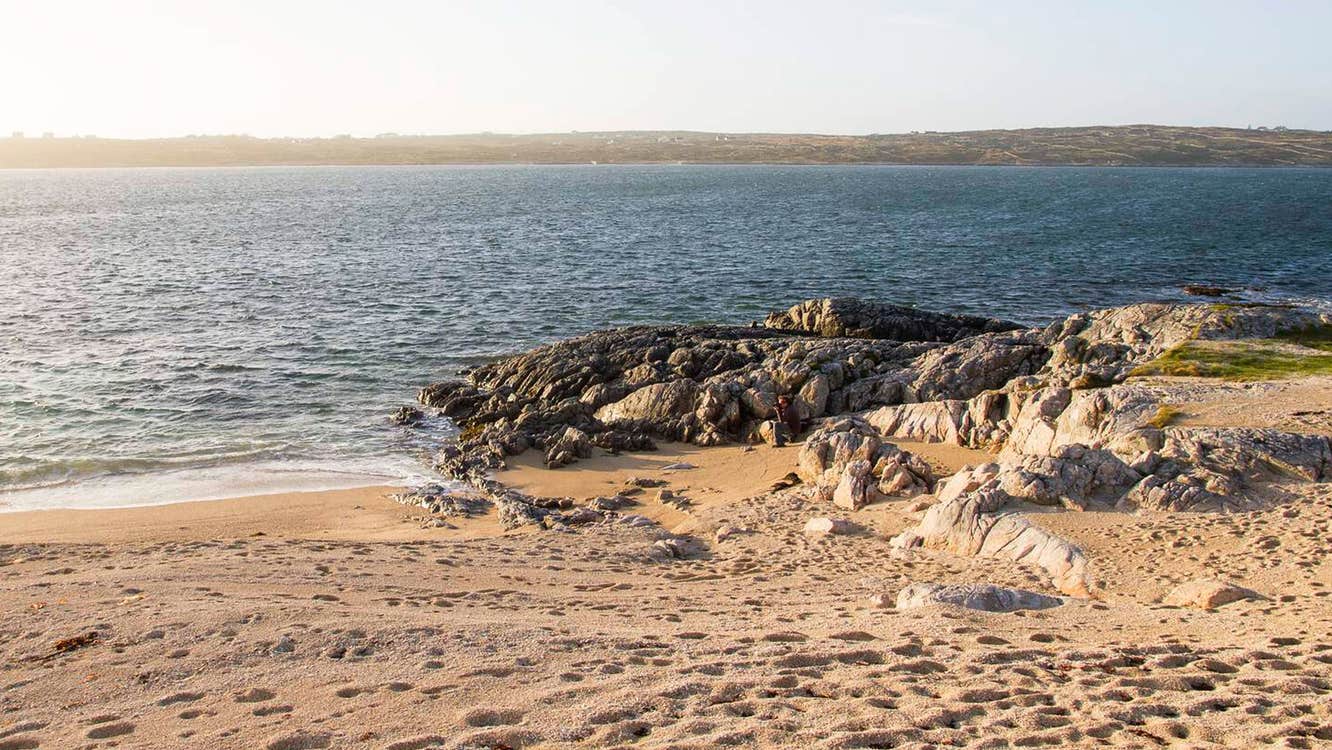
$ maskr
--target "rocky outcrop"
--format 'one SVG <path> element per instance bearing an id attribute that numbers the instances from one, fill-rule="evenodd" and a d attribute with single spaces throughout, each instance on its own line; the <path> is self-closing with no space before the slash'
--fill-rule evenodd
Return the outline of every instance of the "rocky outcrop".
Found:
<path id="1" fill-rule="evenodd" d="M 771 313 L 764 322 L 767 328 L 803 332 L 831 338 L 866 338 L 905 341 L 955 341 L 980 334 L 1019 329 L 1019 324 L 976 316 L 936 313 L 903 306 L 864 301 L 854 298 L 826 298 L 803 301 L 784 311 Z"/>
<path id="2" fill-rule="evenodd" d="M 1036 525 L 1019 513 L 1002 512 L 1011 498 L 999 487 L 1001 468 L 996 464 L 988 464 L 972 470 L 961 472 L 943 483 L 938 493 L 939 501 L 927 510 L 921 522 L 914 528 L 903 532 L 891 540 L 892 546 L 908 549 L 920 547 L 971 556 L 1003 557 L 1021 563 L 1034 565 L 1047 573 L 1058 590 L 1070 596 L 1090 596 L 1095 587 L 1086 557 L 1079 547 Z"/>
<path id="3" fill-rule="evenodd" d="M 587 434 L 575 427 L 569 426 L 549 441 L 544 462 L 548 468 L 554 468 L 572 463 L 578 459 L 589 458 L 592 454 L 593 445 Z"/>
<path id="4" fill-rule="evenodd" d="M 1092 584 L 1082 553 L 1014 512 L 1032 505 L 1152 511 L 1236 510 L 1253 506 L 1256 486 L 1273 479 L 1325 480 L 1332 471 L 1332 451 L 1327 438 L 1260 430 L 1228 430 L 1152 424 L 1170 389 L 1160 384 L 1124 381 L 1136 368 L 1187 340 L 1259 337 L 1331 322 L 1328 317 L 1297 309 L 1259 306 L 1148 304 L 1077 314 L 1040 329 L 1020 329 L 1008 322 L 843 299 L 819 299 L 770 315 L 764 327 L 690 326 L 635 327 L 598 332 L 496 361 L 420 391 L 421 404 L 454 420 L 463 431 L 457 442 L 440 449 L 436 467 L 494 497 L 506 525 L 561 523 L 549 501 L 508 491 L 489 477 L 508 457 L 530 449 L 543 450 L 548 467 L 562 466 L 601 450 L 648 451 L 661 439 L 709 445 L 778 439 L 765 425 L 783 395 L 813 430 L 799 454 L 799 475 L 818 499 L 853 510 L 880 497 L 918 495 L 937 489 L 928 464 L 891 444 L 894 439 L 946 442 L 997 452 L 996 461 L 945 482 L 920 525 L 898 537 L 897 544 L 1007 557 L 1040 566 L 1068 593 L 1089 591 Z"/>
<path id="5" fill-rule="evenodd" d="M 391 413 L 389 417 L 389 423 L 400 426 L 414 426 L 420 423 L 424 418 L 424 413 L 418 408 L 411 406 L 403 406 Z"/>
<path id="6" fill-rule="evenodd" d="M 990 612 L 1012 612 L 1020 610 L 1046 609 L 1060 606 L 1064 602 L 1060 599 L 1020 589 L 1001 587 L 990 584 L 964 584 L 912 583 L 900 591 L 896 599 L 896 609 L 905 609 L 936 605 L 949 605 Z"/>
<path id="7" fill-rule="evenodd" d="M 486 497 L 473 490 L 463 489 L 449 489 L 437 484 L 431 484 L 408 491 L 392 495 L 393 499 L 402 504 L 420 507 L 435 515 L 449 517 L 467 518 L 488 512 L 493 503 Z"/>
<path id="8" fill-rule="evenodd" d="M 1332 477 L 1332 443 L 1325 437 L 1251 428 L 1155 427 L 1150 420 L 1171 393 L 1169 385 L 1128 383 L 1103 388 L 1076 391 L 1060 386 L 1029 390 L 991 391 L 965 401 L 955 400 L 883 407 L 865 414 L 865 421 L 887 440 L 895 438 L 948 443 L 990 449 L 1003 447 L 997 458 L 1004 468 L 1003 487 L 1011 497 L 1047 505 L 1058 504 L 1085 507 L 1089 502 L 1125 510 L 1241 510 L 1255 506 L 1257 485 L 1286 478 L 1319 482 Z"/>
<path id="9" fill-rule="evenodd" d="M 1048 383 L 1082 387 L 1098 387 L 1122 381 L 1136 368 L 1166 351 L 1187 341 L 1256 338 L 1271 338 L 1279 332 L 1329 324 L 1328 316 L 1303 309 L 1265 305 L 1181 304 L 1145 303 L 1072 315 L 1047 327 L 1043 334 L 1052 354 L 1039 376 Z"/>
<path id="10" fill-rule="evenodd" d="M 1007 330 L 1012 324 L 962 316 L 950 316 L 887 306 L 874 306 L 879 333 L 893 333 L 893 338 L 826 337 L 776 328 L 700 326 L 635 327 L 594 333 L 484 365 L 467 373 L 464 379 L 433 384 L 420 391 L 420 403 L 454 420 L 463 429 L 455 450 L 442 453 L 437 466 L 452 477 L 475 481 L 502 465 L 506 457 L 534 448 L 544 451 L 552 467 L 582 457 L 582 440 L 568 444 L 569 427 L 585 435 L 590 444 L 609 450 L 649 450 L 659 438 L 705 445 L 760 441 L 763 423 L 773 418 L 778 397 L 788 396 L 804 421 L 880 405 L 934 397 L 967 398 L 1019 375 L 1031 375 L 1044 363 L 1045 351 L 1036 331 L 982 334 L 980 342 L 970 333 Z M 844 300 L 831 308 L 841 314 L 849 309 Z"/>
<path id="11" fill-rule="evenodd" d="M 935 481 L 932 470 L 924 460 L 887 442 L 863 419 L 845 418 L 828 422 L 809 436 L 802 447 L 797 461 L 797 473 L 801 480 L 812 487 L 817 498 L 849 510 L 856 510 L 881 497 L 909 497 L 933 491 Z"/>

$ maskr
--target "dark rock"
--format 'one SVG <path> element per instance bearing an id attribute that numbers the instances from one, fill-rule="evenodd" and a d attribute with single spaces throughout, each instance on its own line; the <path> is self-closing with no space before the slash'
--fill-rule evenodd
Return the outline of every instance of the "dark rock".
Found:
<path id="1" fill-rule="evenodd" d="M 865 301 L 853 298 L 826 298 L 801 302 L 786 311 L 769 314 L 764 324 L 768 328 L 805 332 L 827 337 L 886 339 L 901 341 L 937 341 L 952 342 L 978 334 L 1014 330 L 1022 327 L 1012 322 L 974 316 L 938 313 L 897 305 Z"/>
<path id="2" fill-rule="evenodd" d="M 555 468 L 569 464 L 579 459 L 588 458 L 592 455 L 592 443 L 587 434 L 575 427 L 570 426 L 563 429 L 554 440 L 549 442 L 545 458 L 545 463 L 548 468 Z"/>
<path id="3" fill-rule="evenodd" d="M 403 406 L 396 410 L 390 415 L 389 420 L 391 424 L 402 426 L 413 426 L 418 424 L 423 420 L 425 415 L 420 409 L 410 406 Z"/>
<path id="4" fill-rule="evenodd" d="M 1235 293 L 1238 290 L 1223 287 L 1199 284 L 1185 284 L 1182 288 L 1185 294 L 1195 296 L 1219 297 Z"/>

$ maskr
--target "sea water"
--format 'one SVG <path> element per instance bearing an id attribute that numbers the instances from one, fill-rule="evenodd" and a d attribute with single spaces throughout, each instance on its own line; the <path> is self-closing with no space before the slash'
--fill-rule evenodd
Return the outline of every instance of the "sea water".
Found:
<path id="1" fill-rule="evenodd" d="M 807 297 L 847 295 L 1041 324 L 1074 311 L 1146 300 L 1178 300 L 1189 281 L 1236 287 L 1244 298 L 1328 306 L 1332 286 L 1332 170 L 809 166 L 586 166 L 218 168 L 0 171 L 0 510 L 123 505 L 428 479 L 428 451 L 453 430 L 446 420 L 432 419 L 420 430 L 390 426 L 387 413 L 414 400 L 416 389 L 482 360 L 602 327 L 655 322 L 748 322 Z"/>

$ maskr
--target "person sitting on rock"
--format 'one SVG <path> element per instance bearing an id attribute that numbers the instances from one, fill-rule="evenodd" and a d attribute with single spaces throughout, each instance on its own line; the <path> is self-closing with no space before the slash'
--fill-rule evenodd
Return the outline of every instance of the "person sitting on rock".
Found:
<path id="1" fill-rule="evenodd" d="M 800 434 L 802 426 L 800 417 L 798 411 L 788 396 L 783 395 L 778 398 L 776 407 L 777 419 L 779 423 L 784 424 L 790 437 L 794 438 Z"/>

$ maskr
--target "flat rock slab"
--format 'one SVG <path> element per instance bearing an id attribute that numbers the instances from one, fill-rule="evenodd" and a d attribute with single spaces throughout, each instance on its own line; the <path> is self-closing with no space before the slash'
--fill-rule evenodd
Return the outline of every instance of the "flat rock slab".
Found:
<path id="1" fill-rule="evenodd" d="M 1200 579 L 1181 584 L 1164 597 L 1163 603 L 1172 606 L 1190 607 L 1209 610 L 1223 605 L 1242 600 L 1264 598 L 1259 594 L 1252 590 L 1219 579 Z"/>
<path id="2" fill-rule="evenodd" d="M 944 604 L 991 612 L 1008 612 L 1031 609 L 1046 609 L 1062 605 L 1062 599 L 1024 590 L 1001 587 L 989 584 L 958 584 L 912 583 L 899 592 L 896 602 L 897 609 L 905 609 Z"/>

